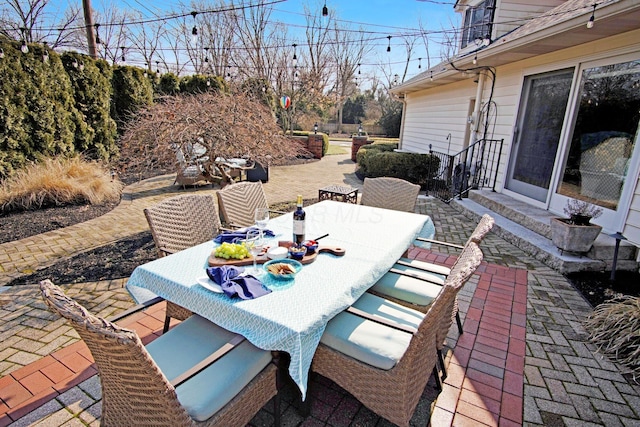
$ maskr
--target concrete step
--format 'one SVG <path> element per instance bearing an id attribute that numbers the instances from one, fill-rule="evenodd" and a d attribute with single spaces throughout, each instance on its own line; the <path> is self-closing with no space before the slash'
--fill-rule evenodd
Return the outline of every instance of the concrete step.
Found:
<path id="1" fill-rule="evenodd" d="M 600 271 L 612 269 L 613 257 L 615 246 L 615 239 L 603 233 L 597 238 L 593 248 L 584 256 L 567 252 L 562 253 L 552 242 L 550 238 L 549 219 L 556 215 L 542 209 L 536 208 L 502 194 L 485 191 L 472 191 L 469 198 L 461 200 L 453 200 L 451 204 L 466 215 L 477 220 L 485 213 L 495 217 L 496 223 L 493 232 L 528 253 L 536 259 L 564 274 L 581 271 Z M 638 270 L 636 259 L 636 247 L 625 242 L 621 242 L 616 269 L 621 270 Z"/>

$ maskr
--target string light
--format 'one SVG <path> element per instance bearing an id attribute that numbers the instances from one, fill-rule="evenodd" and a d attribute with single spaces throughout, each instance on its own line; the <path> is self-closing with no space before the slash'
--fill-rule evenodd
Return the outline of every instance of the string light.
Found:
<path id="1" fill-rule="evenodd" d="M 22 27 L 21 26 L 20 30 L 22 34 L 22 38 L 21 49 L 20 47 L 21 52 L 25 54 L 29 52 L 28 46 L 27 46 L 25 38 L 25 34 L 26 28 Z"/>
<path id="2" fill-rule="evenodd" d="M 431 71 L 430 74 L 430 81 L 433 81 L 433 71 Z"/>
<path id="3" fill-rule="evenodd" d="M 296 50 L 297 44 L 294 43 L 292 46 L 294 50 L 293 56 L 292 61 L 293 59 L 293 64 L 296 65 L 297 63 L 297 59 Z"/>
<path id="4" fill-rule="evenodd" d="M 1 47 L 0 50 L 0 59 L 3 59 L 5 55 L 4 52 L 4 51 Z"/>
<path id="5" fill-rule="evenodd" d="M 393 36 L 389 35 L 387 37 L 388 41 L 387 52 L 390 52 L 391 50 L 390 41 L 392 37 Z"/>
<path id="6" fill-rule="evenodd" d="M 418 69 L 421 69 L 421 59 L 423 58 L 418 58 L 419 62 Z"/>
<path id="7" fill-rule="evenodd" d="M 357 64 L 358 68 L 358 73 L 360 76 L 361 72 L 361 68 L 360 70 L 361 64 L 359 63 Z"/>
<path id="8" fill-rule="evenodd" d="M 159 76 L 160 74 L 159 65 L 159 61 L 155 61 L 157 69 L 156 70 L 156 75 Z"/>
<path id="9" fill-rule="evenodd" d="M 475 53 L 473 60 L 474 61 L 472 61 L 475 66 L 477 63 L 477 53 Z"/>
<path id="10" fill-rule="evenodd" d="M 95 25 L 94 23 L 95 33 L 95 41 L 96 45 L 102 44 L 101 43 L 101 39 L 100 39 L 98 30 L 100 26 L 100 24 L 96 23 Z"/>
<path id="11" fill-rule="evenodd" d="M 85 66 L 84 62 L 81 60 L 78 66 L 79 70 L 82 71 L 84 70 Z"/>
<path id="12" fill-rule="evenodd" d="M 121 58 L 122 62 L 126 62 L 125 55 L 125 48 L 124 46 L 120 46 L 121 52 L 122 50 L 122 54 Z"/>
<path id="13" fill-rule="evenodd" d="M 593 28 L 595 20 L 595 11 L 597 6 L 594 2 L 592 13 L 588 21 L 586 26 L 590 29 Z"/>
<path id="14" fill-rule="evenodd" d="M 193 16 L 194 20 L 194 25 L 192 29 L 192 39 L 194 43 L 197 41 L 198 32 L 196 24 L 196 15 L 199 13 L 195 11 L 192 11 L 191 14 Z"/>
<path id="15" fill-rule="evenodd" d="M 43 54 L 42 58 L 44 63 L 47 63 L 49 60 L 49 56 L 47 48 L 47 42 L 44 42 L 43 45 Z"/>
<path id="16" fill-rule="evenodd" d="M 324 17 L 328 16 L 328 9 L 326 4 L 326 0 L 322 9 L 322 16 Z"/>
<path id="17" fill-rule="evenodd" d="M 72 63 L 72 66 L 77 69 L 79 65 L 79 64 L 76 58 L 75 57 Z"/>
<path id="18" fill-rule="evenodd" d="M 210 49 L 209 47 L 205 47 L 204 49 L 206 53 L 205 52 L 205 57 L 204 62 L 207 63 L 209 62 L 208 53 L 209 49 Z"/>

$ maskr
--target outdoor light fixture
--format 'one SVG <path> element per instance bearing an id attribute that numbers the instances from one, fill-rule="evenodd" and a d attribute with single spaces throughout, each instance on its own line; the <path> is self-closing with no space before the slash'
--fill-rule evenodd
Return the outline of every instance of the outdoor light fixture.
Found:
<path id="1" fill-rule="evenodd" d="M 209 47 L 205 47 L 204 49 L 206 53 L 205 52 L 205 57 L 204 62 L 207 63 L 209 62 L 208 53 L 209 49 L 210 49 Z"/>
<path id="2" fill-rule="evenodd" d="M 296 50 L 297 44 L 294 43 L 292 46 L 294 50 L 293 56 L 292 61 L 293 59 L 293 64 L 296 65 L 297 63 L 297 59 Z"/>
<path id="3" fill-rule="evenodd" d="M 21 49 L 20 47 L 21 52 L 25 54 L 29 52 L 29 51 L 28 47 L 26 43 L 25 34 L 26 28 L 22 27 L 21 26 L 20 30 L 22 34 L 22 38 Z"/>
<path id="4" fill-rule="evenodd" d="M 122 46 L 120 48 L 122 52 L 122 54 L 121 58 L 122 62 L 126 62 L 125 53 L 125 48 L 126 47 Z"/>
<path id="5" fill-rule="evenodd" d="M 44 63 L 47 63 L 49 60 L 49 54 L 47 48 L 47 42 L 44 42 L 43 45 L 43 53 L 42 58 Z"/>
<path id="6" fill-rule="evenodd" d="M 476 65 L 477 63 L 477 52 L 474 56 L 473 60 L 473 64 Z"/>
<path id="7" fill-rule="evenodd" d="M 85 65 L 83 61 L 80 61 L 79 65 L 78 67 L 80 71 L 83 71 L 85 67 Z"/>
<path id="8" fill-rule="evenodd" d="M 421 69 L 421 59 L 423 58 L 418 58 L 419 62 L 418 69 Z"/>
<path id="9" fill-rule="evenodd" d="M 98 29 L 100 25 L 101 24 L 96 24 L 94 25 L 95 31 L 95 41 L 96 45 L 102 44 L 99 36 Z"/>
<path id="10" fill-rule="evenodd" d="M 433 71 L 431 71 L 430 74 L 430 80 L 433 81 Z"/>
<path id="11" fill-rule="evenodd" d="M 3 59 L 5 55 L 4 52 L 4 51 L 1 47 L 0 50 L 0 59 Z"/>
<path id="12" fill-rule="evenodd" d="M 361 136 L 363 132 L 362 124 L 360 122 L 358 129 L 358 135 Z"/>
<path id="13" fill-rule="evenodd" d="M 596 6 L 597 6 L 594 2 L 592 13 L 588 21 L 586 26 L 590 29 L 593 28 L 595 20 L 595 14 Z"/>
<path id="14" fill-rule="evenodd" d="M 390 41 L 392 37 L 390 34 L 388 37 L 387 35 L 388 41 L 387 53 L 388 52 L 392 51 L 391 50 Z"/>
<path id="15" fill-rule="evenodd" d="M 157 66 L 156 73 L 159 77 L 160 73 L 159 66 L 159 61 L 155 61 L 156 63 L 156 68 Z"/>
<path id="16" fill-rule="evenodd" d="M 322 16 L 324 16 L 324 17 L 328 16 L 328 9 L 326 5 L 326 0 L 325 3 L 322 9 Z"/>
<path id="17" fill-rule="evenodd" d="M 195 19 L 198 12 L 194 11 L 192 11 L 191 14 L 193 16 L 194 20 L 194 25 L 192 29 L 192 41 L 195 43 L 197 40 L 198 32 Z"/>
<path id="18" fill-rule="evenodd" d="M 317 121 L 314 125 L 314 134 L 317 134 L 318 126 L 318 125 Z"/>
<path id="19" fill-rule="evenodd" d="M 76 61 L 78 60 L 74 58 L 73 63 L 72 61 L 72 66 L 77 69 L 79 65 L 78 61 Z"/>

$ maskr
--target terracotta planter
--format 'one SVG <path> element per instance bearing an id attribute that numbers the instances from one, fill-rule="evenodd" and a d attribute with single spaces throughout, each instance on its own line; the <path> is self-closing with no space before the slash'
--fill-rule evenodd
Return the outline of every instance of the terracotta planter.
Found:
<path id="1" fill-rule="evenodd" d="M 602 230 L 601 226 L 591 224 L 587 225 L 575 225 L 570 223 L 570 220 L 562 218 L 551 218 L 550 223 L 553 244 L 563 251 L 567 251 L 584 253 L 590 250 L 595 240 Z"/>

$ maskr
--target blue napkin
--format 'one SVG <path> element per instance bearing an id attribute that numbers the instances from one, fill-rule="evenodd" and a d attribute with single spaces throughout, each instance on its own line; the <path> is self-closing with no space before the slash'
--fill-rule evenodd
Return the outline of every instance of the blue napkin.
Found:
<path id="1" fill-rule="evenodd" d="M 227 296 L 232 297 L 237 296 L 242 299 L 254 299 L 272 292 L 263 286 L 261 281 L 251 275 L 239 276 L 244 270 L 244 267 L 226 266 L 212 267 L 206 269 L 207 276 L 219 285 Z"/>
<path id="2" fill-rule="evenodd" d="M 251 227 L 228 232 L 224 232 L 220 234 L 214 238 L 214 242 L 219 244 L 226 242 L 231 243 L 235 243 L 237 239 L 245 239 L 248 231 L 251 230 L 259 230 L 255 227 Z M 263 229 L 263 235 L 267 237 L 274 237 L 275 235 L 271 230 Z"/>

